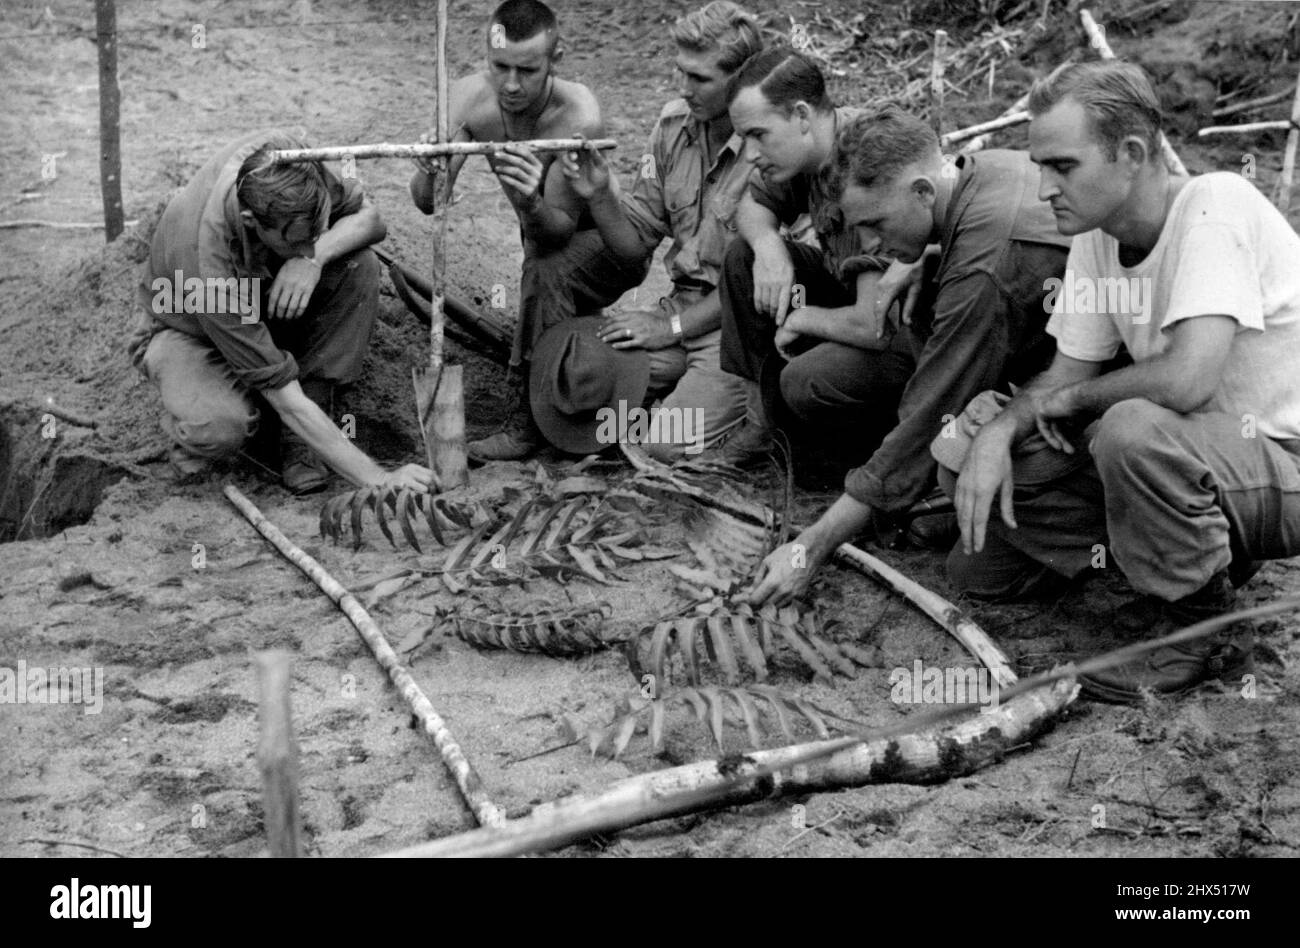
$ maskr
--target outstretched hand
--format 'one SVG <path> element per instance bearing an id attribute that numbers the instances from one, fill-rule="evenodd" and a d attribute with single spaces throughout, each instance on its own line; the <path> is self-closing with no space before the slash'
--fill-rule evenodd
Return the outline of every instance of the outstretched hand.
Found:
<path id="1" fill-rule="evenodd" d="M 372 485 L 381 490 L 393 489 L 398 490 L 410 489 L 419 492 L 435 492 L 441 489 L 434 471 L 417 464 L 408 464 L 394 471 L 385 472 L 381 478 Z"/>
<path id="2" fill-rule="evenodd" d="M 802 537 L 776 548 L 761 563 L 755 579 L 748 592 L 747 600 L 750 605 L 756 608 L 769 604 L 779 607 L 785 606 L 805 593 L 810 586 L 813 576 L 822 564 L 809 559 L 808 544 L 804 543 Z"/>

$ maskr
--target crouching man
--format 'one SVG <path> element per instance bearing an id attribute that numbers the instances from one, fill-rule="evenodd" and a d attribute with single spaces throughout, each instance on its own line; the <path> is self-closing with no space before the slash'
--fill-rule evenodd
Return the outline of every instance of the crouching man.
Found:
<path id="1" fill-rule="evenodd" d="M 967 411 L 962 427 L 975 435 L 964 456 L 945 462 L 960 475 L 941 478 L 955 498 L 963 540 L 947 564 L 954 585 L 975 596 L 1004 597 L 1028 592 L 1057 576 L 1077 576 L 1096 564 L 1103 545 L 1141 599 L 1119 610 L 1117 631 L 1153 638 L 1229 610 L 1254 561 L 1300 554 L 1300 258 L 1300 238 L 1249 181 L 1234 173 L 1172 176 L 1161 159 L 1160 104 L 1144 72 L 1130 64 L 1110 62 L 1065 66 L 1031 90 L 1030 154 L 1041 170 L 1040 198 L 1051 203 L 1060 232 L 1075 236 L 1048 326 L 1058 348 L 1050 368 L 1001 410 L 987 399 Z M 1151 652 L 1138 660 L 1082 678 L 1084 692 L 1102 700 L 1135 701 L 1142 691 L 1177 692 L 1211 677 L 1236 678 L 1250 665 L 1251 631 L 1231 626 L 1216 634 Z M 1134 363 L 1108 372 L 1102 367 L 1123 345 Z"/>
<path id="2" fill-rule="evenodd" d="M 282 473 L 287 489 L 303 494 L 325 487 L 331 467 L 353 484 L 428 488 L 433 473 L 416 464 L 388 474 L 337 429 L 330 417 L 333 388 L 358 378 L 377 312 L 379 264 L 367 247 L 385 237 L 386 227 L 354 179 L 342 179 L 322 163 L 272 165 L 270 152 L 304 146 L 288 135 L 262 133 L 243 138 L 220 150 L 168 204 L 158 223 L 140 289 L 142 324 L 129 346 L 134 364 L 158 387 L 163 403 L 162 427 L 173 440 L 171 464 L 182 475 L 199 475 L 217 458 L 237 453 L 260 421 L 255 392 L 276 411 L 282 423 Z"/>
<path id="3" fill-rule="evenodd" d="M 1034 197 L 1039 177 L 1026 153 L 995 149 L 947 162 L 932 128 L 890 105 L 849 122 L 837 138 L 839 205 L 847 226 L 856 230 L 863 246 L 877 248 L 906 265 L 917 262 L 931 243 L 941 246 L 933 308 L 919 307 L 911 325 L 898 327 L 888 348 L 865 348 L 875 331 L 859 332 L 859 346 L 840 345 L 825 354 L 819 372 L 799 372 L 816 393 L 819 385 L 878 414 L 875 423 L 894 421 L 882 443 L 861 466 L 847 473 L 844 494 L 792 543 L 777 548 L 766 559 L 750 597 L 753 604 L 781 603 L 805 591 L 813 574 L 837 549 L 879 519 L 902 514 L 934 489 L 938 467 L 930 451 L 931 438 L 950 427 L 964 406 L 984 388 L 1008 394 L 1044 369 L 1052 357 L 1052 341 L 1045 333 L 1044 287 L 1064 272 L 1068 243 L 1055 229 L 1048 207 Z M 799 365 L 798 359 L 784 369 L 781 383 Z M 806 361 L 829 346 L 825 342 L 802 358 Z"/>

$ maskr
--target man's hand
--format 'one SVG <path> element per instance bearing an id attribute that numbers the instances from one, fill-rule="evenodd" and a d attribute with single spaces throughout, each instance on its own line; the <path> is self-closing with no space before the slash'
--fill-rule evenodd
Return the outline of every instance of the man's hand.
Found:
<path id="1" fill-rule="evenodd" d="M 823 565 L 821 558 L 813 559 L 805 535 L 801 534 L 796 540 L 785 544 L 772 551 L 760 565 L 756 578 L 748 593 L 747 602 L 756 608 L 770 603 L 778 607 L 786 605 L 806 592 L 816 571 Z"/>
<path id="2" fill-rule="evenodd" d="M 778 327 L 783 324 L 788 313 L 794 276 L 794 269 L 790 252 L 778 235 L 754 247 L 755 258 L 753 268 L 754 292 L 754 305 L 759 312 L 773 317 Z"/>
<path id="3" fill-rule="evenodd" d="M 904 325 L 911 325 L 912 315 L 922 290 L 925 261 L 924 256 L 915 263 L 909 264 L 894 260 L 877 283 L 873 314 L 877 339 L 884 339 L 887 324 L 897 330 L 899 321 Z M 901 319 L 896 322 L 890 315 L 894 305 L 901 299 Z"/>
<path id="4" fill-rule="evenodd" d="M 543 164 L 526 144 L 516 142 L 504 146 L 502 150 L 494 155 L 492 163 L 494 171 L 508 193 L 513 193 L 516 205 L 525 213 L 535 212 L 542 201 L 540 192 L 545 170 Z"/>
<path id="5" fill-rule="evenodd" d="M 383 476 L 371 485 L 381 490 L 393 489 L 395 490 L 410 489 L 421 492 L 436 491 L 439 487 L 436 476 L 429 468 L 416 464 L 408 464 L 394 471 L 384 472 Z"/>
<path id="6" fill-rule="evenodd" d="M 304 313 L 321 275 L 321 266 L 314 261 L 304 258 L 291 258 L 282 264 L 269 291 L 267 307 L 269 318 L 296 319 Z"/>
<path id="7" fill-rule="evenodd" d="M 594 149 L 564 152 L 560 159 L 562 172 L 576 195 L 585 201 L 589 201 L 599 192 L 608 190 L 612 192 L 611 184 L 612 178 L 608 164 L 598 150 Z M 582 135 L 577 133 L 576 138 L 583 139 Z"/>
<path id="8" fill-rule="evenodd" d="M 774 344 L 779 354 L 788 361 L 792 360 L 795 356 L 788 348 L 800 338 L 801 334 L 790 328 L 788 319 L 783 325 L 777 327 L 774 338 Z"/>
<path id="9" fill-rule="evenodd" d="M 640 349 L 653 350 L 667 348 L 678 341 L 672 332 L 670 320 L 659 310 L 634 310 L 610 316 L 598 330 L 598 337 L 614 348 L 620 350 Z"/>
<path id="10" fill-rule="evenodd" d="M 999 497 L 1003 522 L 1012 529 L 1016 528 L 1014 516 L 1013 493 L 1014 487 L 1010 437 L 997 429 L 985 427 L 974 439 L 968 451 L 957 481 L 954 500 L 961 534 L 962 548 L 967 555 L 983 551 L 988 515 L 995 495 Z"/>
<path id="11" fill-rule="evenodd" d="M 434 178 L 435 192 L 440 189 L 436 187 L 439 183 L 446 159 L 441 156 L 419 156 L 411 159 L 418 170 Z M 435 144 L 434 136 L 427 132 L 420 135 L 418 142 L 422 144 Z"/>

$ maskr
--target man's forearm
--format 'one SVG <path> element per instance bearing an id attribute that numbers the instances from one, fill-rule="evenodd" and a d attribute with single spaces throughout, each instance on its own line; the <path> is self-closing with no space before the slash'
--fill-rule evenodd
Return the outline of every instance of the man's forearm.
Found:
<path id="1" fill-rule="evenodd" d="M 811 527 L 801 533 L 799 540 L 807 545 L 807 558 L 810 563 L 822 563 L 828 560 L 839 546 L 862 532 L 870 524 L 872 508 L 844 493 Z"/>
<path id="2" fill-rule="evenodd" d="M 264 395 L 285 424 L 305 441 L 330 467 L 356 486 L 377 483 L 386 473 L 338 429 L 327 415 L 303 393 L 300 384 L 295 381 L 279 389 L 264 391 Z"/>
<path id="3" fill-rule="evenodd" d="M 812 306 L 802 306 L 791 310 L 785 324 L 786 328 L 803 335 L 864 349 L 880 349 L 886 347 L 887 341 L 876 337 L 873 324 L 863 318 L 858 306 L 831 308 Z"/>
<path id="4" fill-rule="evenodd" d="M 1161 355 L 1151 359 L 1138 363 L 1089 379 L 1068 384 L 1062 394 L 1079 413 L 1100 414 L 1119 402 L 1129 399 L 1140 398 L 1180 413 L 1188 413 L 1200 407 L 1209 397 L 1205 392 L 1205 386 L 1199 386 L 1186 377 L 1185 370 Z"/>
<path id="5" fill-rule="evenodd" d="M 775 240 L 780 242 L 779 220 L 771 210 L 759 204 L 747 194 L 741 199 L 736 212 L 737 231 L 750 247 L 757 250 L 761 244 Z"/>
<path id="6" fill-rule="evenodd" d="M 682 310 L 679 316 L 681 323 L 683 339 L 691 339 L 716 330 L 721 326 L 722 308 L 718 291 L 715 289 L 701 299 Z"/>
<path id="7" fill-rule="evenodd" d="M 617 194 L 607 188 L 592 196 L 588 205 L 589 210 L 604 243 L 621 260 L 628 263 L 638 263 L 648 255 L 649 251 L 636 228 L 631 222 Z"/>
<path id="8" fill-rule="evenodd" d="M 332 227 L 320 235 L 315 244 L 315 262 L 322 266 L 358 250 L 383 240 L 386 235 L 386 226 L 374 205 L 367 205 L 356 213 L 342 218 Z"/>
<path id="9" fill-rule="evenodd" d="M 552 206 L 539 197 L 535 206 L 530 209 L 520 206 L 516 206 L 521 226 L 527 238 L 545 247 L 556 247 L 566 245 L 576 228 L 575 221 L 567 213 Z"/>

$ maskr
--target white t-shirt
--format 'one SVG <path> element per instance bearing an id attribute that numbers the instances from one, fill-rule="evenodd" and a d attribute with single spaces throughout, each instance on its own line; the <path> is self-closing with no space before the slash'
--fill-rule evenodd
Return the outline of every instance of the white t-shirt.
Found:
<path id="1" fill-rule="evenodd" d="M 1225 412 L 1252 422 L 1263 435 L 1283 439 L 1300 438 L 1300 237 L 1254 186 L 1236 173 L 1218 172 L 1192 178 L 1177 195 L 1154 249 L 1134 268 L 1120 265 L 1117 240 L 1097 229 L 1074 237 L 1061 284 L 1048 294 L 1054 310 L 1046 328 L 1063 354 L 1080 360 L 1101 362 L 1116 356 L 1122 342 L 1136 363 L 1157 356 L 1169 342 L 1165 331 L 1183 319 L 1208 315 L 1227 315 L 1239 323 L 1218 390 L 1202 410 Z"/>

